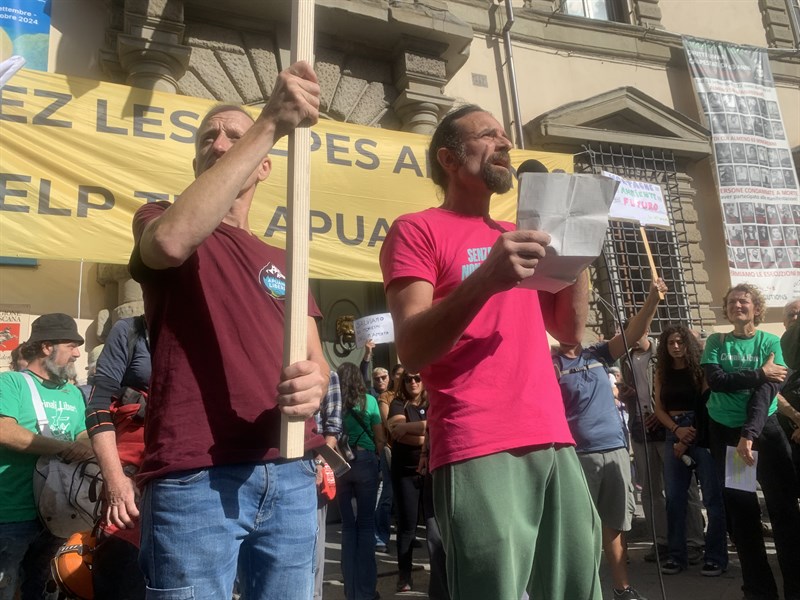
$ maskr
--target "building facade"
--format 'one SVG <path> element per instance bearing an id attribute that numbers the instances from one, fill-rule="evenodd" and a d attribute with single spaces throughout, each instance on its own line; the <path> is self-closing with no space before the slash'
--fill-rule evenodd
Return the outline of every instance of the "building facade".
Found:
<path id="1" fill-rule="evenodd" d="M 671 289 L 653 327 L 657 331 L 669 321 L 682 321 L 707 332 L 726 325 L 719 306 L 729 279 L 719 195 L 714 181 L 710 133 L 702 123 L 680 36 L 687 35 L 768 48 L 783 120 L 796 165 L 800 165 L 800 14 L 797 0 L 756 0 L 708 3 L 667 0 L 316 0 L 315 68 L 322 84 L 322 118 L 369 126 L 428 134 L 448 110 L 463 103 L 476 103 L 495 114 L 519 147 L 573 154 L 575 171 L 597 173 L 603 170 L 661 185 L 669 210 L 671 227 L 645 230 L 654 262 Z M 278 72 L 289 64 L 291 1 L 228 0 L 223 6 L 210 0 L 78 0 L 52 4 L 50 71 L 172 93 L 256 106 L 265 103 Z M 643 300 L 652 274 L 639 227 L 615 222 L 609 229 L 605 254 L 591 269 L 594 286 L 592 324 L 596 336 L 613 334 L 616 312 L 628 317 Z M 90 344 L 101 342 L 112 320 L 141 311 L 141 293 L 120 265 L 86 265 L 60 309 L 68 313 L 77 300 Z M 360 357 L 337 349 L 336 318 L 346 314 L 369 315 L 386 310 L 381 285 L 317 280 L 311 286 L 326 317 L 322 332 L 331 364 Z M 32 314 L 46 312 L 38 299 L 46 288 L 47 261 L 42 261 L 39 272 L 19 276 L 21 267 L 0 267 L 0 305 L 28 305 Z M 772 308 L 767 320 L 779 332 L 780 311 Z M 376 360 L 386 365 L 395 358 L 382 346 Z"/>

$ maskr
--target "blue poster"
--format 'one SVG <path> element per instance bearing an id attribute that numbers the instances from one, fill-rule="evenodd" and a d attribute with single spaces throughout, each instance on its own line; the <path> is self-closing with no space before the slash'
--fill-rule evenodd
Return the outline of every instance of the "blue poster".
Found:
<path id="1" fill-rule="evenodd" d="M 0 0 L 0 56 L 5 59 L 12 55 L 22 56 L 26 61 L 25 68 L 47 71 L 48 63 L 50 20 L 50 8 L 51 0 Z"/>

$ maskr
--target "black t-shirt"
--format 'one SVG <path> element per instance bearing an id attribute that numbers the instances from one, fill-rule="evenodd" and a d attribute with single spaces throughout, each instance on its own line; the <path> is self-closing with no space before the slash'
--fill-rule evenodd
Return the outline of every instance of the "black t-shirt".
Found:
<path id="1" fill-rule="evenodd" d="M 665 371 L 663 381 L 661 385 L 661 394 L 660 398 L 663 409 L 667 412 L 676 411 L 695 411 L 701 402 L 701 391 L 695 381 L 690 369 L 673 369 L 668 367 Z"/>
<path id="2" fill-rule="evenodd" d="M 396 441 L 392 446 L 392 468 L 393 472 L 402 476 L 414 475 L 419 463 L 422 446 L 405 444 Z M 388 416 L 389 419 L 399 415 L 405 416 L 406 422 L 417 422 L 427 420 L 427 409 L 413 404 L 404 402 L 403 400 L 396 399 L 390 404 Z"/>

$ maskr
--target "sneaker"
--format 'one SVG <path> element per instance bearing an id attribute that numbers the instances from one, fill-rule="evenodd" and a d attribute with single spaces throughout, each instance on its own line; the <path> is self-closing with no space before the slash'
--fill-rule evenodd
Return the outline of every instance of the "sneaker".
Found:
<path id="1" fill-rule="evenodd" d="M 632 587 L 629 586 L 622 590 L 613 589 L 613 596 L 615 600 L 648 600 Z"/>
<path id="2" fill-rule="evenodd" d="M 668 552 L 667 546 L 658 544 L 660 545 L 652 545 L 650 549 L 645 555 L 643 559 L 647 562 L 656 562 L 656 556 L 658 556 L 658 559 L 662 561 L 666 559 Z"/>
<path id="3" fill-rule="evenodd" d="M 671 575 L 680 573 L 684 569 L 681 565 L 672 559 L 668 559 L 663 563 L 661 565 L 661 572 L 664 574 Z"/>
<path id="4" fill-rule="evenodd" d="M 377 544 L 375 547 L 375 552 L 378 553 L 388 553 L 388 547 L 384 544 Z"/>
<path id="5" fill-rule="evenodd" d="M 693 546 L 689 546 L 687 549 L 688 565 L 697 565 L 703 562 L 704 555 L 704 551 L 701 547 Z"/>
<path id="6" fill-rule="evenodd" d="M 397 584 L 396 589 L 397 593 L 408 592 L 412 591 L 412 586 L 410 581 L 406 580 L 399 580 Z"/>
<path id="7" fill-rule="evenodd" d="M 701 575 L 708 577 L 717 577 L 721 575 L 725 570 L 717 564 L 713 562 L 706 562 L 703 566 L 701 570 Z"/>

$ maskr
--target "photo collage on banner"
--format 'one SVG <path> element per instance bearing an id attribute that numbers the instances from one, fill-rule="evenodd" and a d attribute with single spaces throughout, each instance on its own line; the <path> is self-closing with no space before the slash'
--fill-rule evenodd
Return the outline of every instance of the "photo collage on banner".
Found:
<path id="1" fill-rule="evenodd" d="M 796 173 L 783 123 L 766 51 L 760 48 L 732 45 L 714 41 L 683 38 L 698 100 L 712 135 L 716 173 L 726 233 L 728 261 L 732 283 L 756 283 L 764 291 L 770 305 L 781 306 L 800 293 L 797 287 L 800 275 L 800 195 Z"/>

